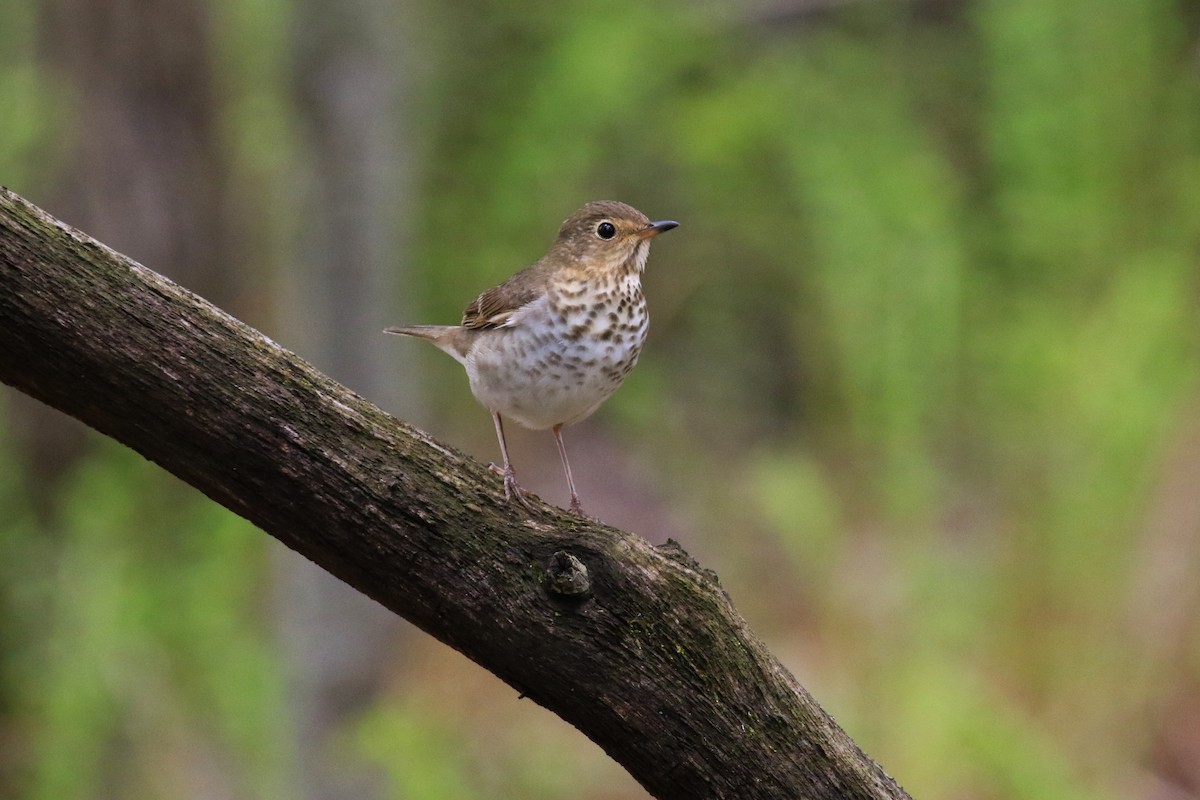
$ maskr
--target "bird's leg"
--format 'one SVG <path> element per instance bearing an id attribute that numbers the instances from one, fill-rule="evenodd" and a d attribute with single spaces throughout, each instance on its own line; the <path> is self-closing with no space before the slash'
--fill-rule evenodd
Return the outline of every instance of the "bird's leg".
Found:
<path id="1" fill-rule="evenodd" d="M 570 511 L 577 514 L 584 516 L 582 506 L 576 491 L 565 447 L 562 438 L 561 431 L 563 426 L 560 423 L 552 428 L 564 469 L 570 493 Z"/>
<path id="2" fill-rule="evenodd" d="M 526 497 L 524 492 L 519 486 L 516 479 L 515 471 L 509 458 L 500 413 L 492 412 L 494 422 L 503 461 L 502 475 L 506 501 L 517 502 L 526 509 L 531 511 L 535 509 Z M 494 463 L 491 468 L 495 469 Z"/>

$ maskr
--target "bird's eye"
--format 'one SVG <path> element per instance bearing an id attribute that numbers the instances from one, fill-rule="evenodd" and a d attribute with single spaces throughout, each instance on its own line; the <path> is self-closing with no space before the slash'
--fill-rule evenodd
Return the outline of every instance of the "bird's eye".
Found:
<path id="1" fill-rule="evenodd" d="M 616 234 L 616 228 L 611 222 L 605 221 L 597 225 L 596 233 L 599 238 L 606 240 L 611 240 Z"/>

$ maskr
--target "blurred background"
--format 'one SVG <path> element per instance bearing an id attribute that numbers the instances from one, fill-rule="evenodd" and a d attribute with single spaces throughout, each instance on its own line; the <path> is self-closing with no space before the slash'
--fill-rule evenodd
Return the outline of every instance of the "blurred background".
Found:
<path id="1" fill-rule="evenodd" d="M 746 2 L 355 0 L 335 5 L 308 0 L 4 0 L 0 26 L 0 183 L 239 316 L 371 400 L 486 462 L 498 457 L 488 414 L 472 400 L 461 367 L 430 347 L 381 335 L 387 324 L 455 321 L 470 298 L 542 255 L 564 216 L 589 199 L 618 198 L 683 226 L 656 243 L 645 279 L 653 323 L 640 367 L 598 415 L 567 432 L 577 481 L 588 511 L 659 544 L 671 535 L 715 572 L 753 628 L 857 741 L 917 798 L 1200 798 L 1200 53 L 1200 4 L 1194 0 L 754 0 Z M 584 737 L 462 657 L 366 601 L 153 465 L 4 387 L 0 394 L 0 798 L 631 799 L 648 795 Z M 561 505 L 567 498 L 551 436 L 510 427 L 510 448 L 526 485 Z"/>

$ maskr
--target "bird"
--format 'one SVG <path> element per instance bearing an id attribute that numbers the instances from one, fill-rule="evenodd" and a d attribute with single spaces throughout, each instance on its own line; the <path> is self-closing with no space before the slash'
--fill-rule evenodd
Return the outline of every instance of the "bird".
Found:
<path id="1" fill-rule="evenodd" d="M 491 414 L 500 448 L 505 499 L 533 512 L 534 507 L 519 484 L 507 448 L 502 420 L 509 419 L 533 430 L 552 430 L 570 493 L 570 511 L 584 516 L 562 437 L 562 428 L 588 418 L 621 385 L 638 360 L 647 335 L 649 318 L 641 282 L 653 238 L 679 226 L 675 220 L 653 221 L 632 206 L 616 201 L 593 201 L 567 216 L 545 256 L 474 299 L 466 308 L 459 325 L 423 325 L 388 327 L 386 333 L 425 339 L 464 365 L 473 395 Z"/>

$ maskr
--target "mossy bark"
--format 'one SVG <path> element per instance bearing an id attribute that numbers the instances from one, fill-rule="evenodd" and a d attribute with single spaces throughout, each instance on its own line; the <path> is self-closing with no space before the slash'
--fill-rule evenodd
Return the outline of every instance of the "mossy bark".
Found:
<path id="1" fill-rule="evenodd" d="M 257 332 L 186 290 L 55 220 L 5 189 L 0 192 L 0 379 L 124 443 L 490 671 L 594 740 L 658 798 L 904 798 L 905 792 L 843 732 L 748 629 L 717 582 L 673 543 L 657 548 L 635 535 L 596 525 L 546 505 L 532 516 L 504 502 L 500 481 L 488 469 L 390 416 Z"/>

